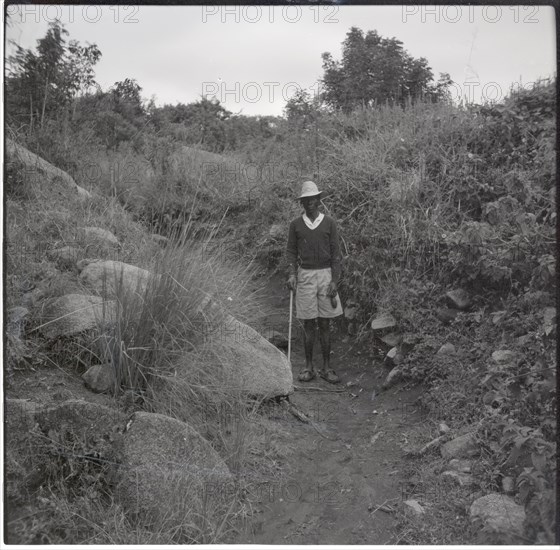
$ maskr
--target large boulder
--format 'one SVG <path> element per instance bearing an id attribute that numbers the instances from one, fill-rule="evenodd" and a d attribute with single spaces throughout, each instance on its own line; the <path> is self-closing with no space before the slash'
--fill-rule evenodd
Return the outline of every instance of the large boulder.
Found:
<path id="1" fill-rule="evenodd" d="M 232 477 L 226 465 L 209 443 L 189 425 L 178 420 L 157 413 L 135 412 L 132 417 L 118 445 L 120 466 L 115 494 L 127 511 L 148 526 L 161 526 L 164 521 L 181 523 L 193 510 L 199 512 L 205 505 L 213 509 L 215 505 L 213 498 L 222 495 L 225 484 L 232 484 Z"/>
<path id="2" fill-rule="evenodd" d="M 496 493 L 492 493 L 474 500 L 470 508 L 470 513 L 471 521 L 483 524 L 484 530 L 508 535 L 512 534 L 517 535 L 522 535 L 523 531 L 523 525 L 525 518 L 525 512 L 523 507 L 515 503 L 511 497 Z"/>
<path id="3" fill-rule="evenodd" d="M 107 297 L 114 297 L 118 289 L 128 293 L 137 293 L 141 295 L 145 292 L 151 277 L 151 273 L 144 269 L 118 261 L 108 260 L 85 260 L 78 263 L 78 267 L 81 271 L 80 276 L 80 280 L 91 288 L 101 293 L 106 292 Z"/>
<path id="4" fill-rule="evenodd" d="M 208 335 L 210 345 L 215 348 L 220 347 L 228 357 L 227 365 L 230 370 L 230 382 L 232 386 L 245 394 L 262 398 L 290 395 L 293 391 L 293 378 L 290 364 L 285 354 L 268 341 L 254 329 L 225 313 L 222 324 Z"/>
<path id="5" fill-rule="evenodd" d="M 104 301 L 101 297 L 77 294 L 69 294 L 52 300 L 46 304 L 43 313 L 43 321 L 40 330 L 49 339 L 77 334 L 85 331 L 97 329 L 106 323 L 115 320 L 115 301 Z"/>
<path id="6" fill-rule="evenodd" d="M 10 139 L 6 139 L 6 155 L 9 163 L 16 163 L 22 166 L 26 176 L 24 183 L 31 192 L 33 187 L 41 185 L 50 187 L 55 182 L 61 182 L 63 186 L 71 190 L 81 199 L 91 198 L 91 193 L 77 185 L 73 178 L 67 173 L 20 145 Z"/>

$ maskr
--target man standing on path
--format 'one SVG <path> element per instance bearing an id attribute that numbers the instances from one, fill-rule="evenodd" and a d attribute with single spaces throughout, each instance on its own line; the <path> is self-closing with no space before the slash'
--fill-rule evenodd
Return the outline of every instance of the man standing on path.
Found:
<path id="1" fill-rule="evenodd" d="M 315 339 L 317 319 L 324 366 L 318 372 L 319 376 L 332 384 L 341 381 L 330 365 L 330 338 L 329 329 L 330 319 L 341 315 L 343 311 L 337 293 L 337 284 L 339 280 L 341 256 L 335 219 L 318 212 L 322 193 L 312 181 L 305 181 L 299 199 L 305 211 L 303 215 L 292 221 L 289 228 L 287 248 L 288 278 L 287 287 L 296 293 L 296 317 L 303 320 L 304 328 L 304 341 L 306 365 L 297 379 L 304 382 L 312 380 L 315 376 L 312 358 Z"/>

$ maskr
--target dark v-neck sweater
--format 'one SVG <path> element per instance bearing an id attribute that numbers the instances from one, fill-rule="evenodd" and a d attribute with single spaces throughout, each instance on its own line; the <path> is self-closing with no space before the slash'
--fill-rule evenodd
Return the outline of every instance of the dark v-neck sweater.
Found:
<path id="1" fill-rule="evenodd" d="M 295 269 L 299 266 L 305 269 L 315 269 L 332 268 L 332 281 L 338 283 L 340 276 L 340 268 L 341 256 L 336 223 L 330 216 L 324 215 L 323 221 L 314 229 L 308 228 L 301 216 L 290 223 L 287 247 L 287 261 L 290 269 Z"/>

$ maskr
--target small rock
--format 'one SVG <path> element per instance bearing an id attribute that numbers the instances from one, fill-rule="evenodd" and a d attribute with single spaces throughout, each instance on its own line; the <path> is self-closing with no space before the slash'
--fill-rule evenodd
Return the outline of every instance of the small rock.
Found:
<path id="1" fill-rule="evenodd" d="M 444 324 L 448 324 L 453 321 L 459 312 L 458 310 L 449 308 L 438 308 L 436 311 L 436 317 Z"/>
<path id="2" fill-rule="evenodd" d="M 22 305 L 28 308 L 32 308 L 38 305 L 42 301 L 46 298 L 48 292 L 46 288 L 36 288 L 22 295 L 21 301 Z"/>
<path id="3" fill-rule="evenodd" d="M 16 306 L 9 309 L 7 313 L 8 313 L 8 318 L 6 326 L 6 334 L 11 338 L 18 339 L 22 338 L 22 334 L 25 328 L 26 318 L 29 314 L 29 310 L 27 308 L 20 306 Z"/>
<path id="4" fill-rule="evenodd" d="M 515 484 L 513 478 L 509 476 L 505 476 L 502 480 L 502 489 L 505 493 L 509 494 L 513 494 L 515 489 Z"/>
<path id="5" fill-rule="evenodd" d="M 418 501 L 414 499 L 410 499 L 402 503 L 405 507 L 405 513 L 411 513 L 416 516 L 422 516 L 425 512 L 424 508 L 420 505 Z"/>
<path id="6" fill-rule="evenodd" d="M 92 197 L 92 193 L 84 188 L 76 184 L 75 188 L 78 194 L 78 197 L 82 200 Z"/>
<path id="7" fill-rule="evenodd" d="M 358 305 L 355 301 L 351 300 L 350 300 L 346 303 L 346 307 L 344 309 L 344 314 L 345 318 L 351 321 L 356 319 L 356 315 L 358 310 Z"/>
<path id="8" fill-rule="evenodd" d="M 517 338 L 517 342 L 520 346 L 524 346 L 530 343 L 532 339 L 533 338 L 531 334 L 526 334 Z"/>
<path id="9" fill-rule="evenodd" d="M 556 325 L 556 307 L 548 307 L 543 310 L 544 328 L 545 333 L 548 337 L 555 329 Z"/>
<path id="10" fill-rule="evenodd" d="M 275 240 L 281 239 L 286 235 L 286 231 L 282 225 L 278 224 L 274 224 L 270 227 L 269 232 L 269 237 L 270 237 Z"/>
<path id="11" fill-rule="evenodd" d="M 70 266 L 76 263 L 78 256 L 80 252 L 80 249 L 74 246 L 65 246 L 54 250 L 50 250 L 47 254 L 50 259 L 57 261 L 59 265 L 66 266 Z"/>
<path id="12" fill-rule="evenodd" d="M 471 469 L 472 461 L 465 459 L 458 459 L 456 458 L 449 461 L 448 467 L 453 470 L 464 473 L 470 473 Z"/>
<path id="13" fill-rule="evenodd" d="M 502 323 L 507 316 L 508 313 L 507 310 L 499 310 L 501 311 L 491 312 L 490 316 L 494 325 L 498 325 Z"/>
<path id="14" fill-rule="evenodd" d="M 100 241 L 104 244 L 114 247 L 117 247 L 119 244 L 117 237 L 109 231 L 98 227 L 83 227 L 82 231 L 85 237 L 89 241 Z"/>
<path id="15" fill-rule="evenodd" d="M 381 315 L 377 317 L 372 321 L 371 326 L 372 330 L 380 330 L 393 327 L 397 325 L 396 319 L 390 314 L 384 314 L 386 315 Z"/>
<path id="16" fill-rule="evenodd" d="M 461 289 L 455 289 L 457 290 L 448 291 L 445 296 L 452 307 L 456 308 L 460 310 L 465 310 L 469 308 L 471 304 L 471 300 L 469 294 L 465 290 Z"/>
<path id="17" fill-rule="evenodd" d="M 24 320 L 25 317 L 29 314 L 29 310 L 27 308 L 20 306 L 16 306 L 8 309 L 8 323 L 19 323 Z"/>
<path id="18" fill-rule="evenodd" d="M 401 343 L 402 339 L 402 335 L 394 332 L 392 332 L 381 338 L 380 338 L 382 342 L 383 342 L 392 348 L 393 348 L 397 346 Z"/>
<path id="19" fill-rule="evenodd" d="M 509 350 L 499 350 L 492 353 L 492 359 L 497 363 L 501 365 L 509 364 L 516 361 L 517 355 L 513 351 Z"/>
<path id="20" fill-rule="evenodd" d="M 444 444 L 441 448 L 441 453 L 443 458 L 452 458 L 469 457 L 475 455 L 478 451 L 476 443 L 476 437 L 474 433 L 468 433 L 458 437 Z"/>
<path id="21" fill-rule="evenodd" d="M 167 246 L 170 241 L 169 238 L 166 237 L 162 235 L 156 234 L 151 234 L 151 239 L 157 244 L 163 247 Z"/>
<path id="22" fill-rule="evenodd" d="M 401 377 L 402 373 L 399 367 L 395 366 L 389 373 L 384 383 L 383 384 L 383 389 L 387 389 L 393 385 L 398 382 L 398 381 Z"/>
<path id="23" fill-rule="evenodd" d="M 114 371 L 110 363 L 100 365 L 94 365 L 87 370 L 82 376 L 86 386 L 92 391 L 96 393 L 105 393 L 112 389 L 115 382 Z"/>
<path id="24" fill-rule="evenodd" d="M 446 423 L 442 422 L 441 424 L 440 422 L 438 429 L 439 429 L 439 433 L 442 435 L 449 432 L 450 430 L 449 426 Z"/>
<path id="25" fill-rule="evenodd" d="M 441 475 L 448 478 L 452 479 L 458 482 L 460 486 L 469 486 L 474 484 L 474 478 L 469 474 L 456 471 L 453 470 L 449 471 L 444 471 Z"/>
<path id="26" fill-rule="evenodd" d="M 387 352 L 386 357 L 390 359 L 393 359 L 396 355 L 398 351 L 398 349 L 397 347 L 393 347 Z"/>
<path id="27" fill-rule="evenodd" d="M 470 508 L 470 513 L 471 521 L 480 521 L 487 528 L 498 533 L 522 535 L 525 518 L 525 512 L 523 507 L 517 504 L 508 496 L 496 493 L 492 493 L 474 500 Z"/>
<path id="28" fill-rule="evenodd" d="M 437 355 L 452 355 L 456 353 L 456 349 L 454 345 L 450 343 L 444 343 L 440 348 L 437 353 Z"/>
<path id="29" fill-rule="evenodd" d="M 386 354 L 385 359 L 386 362 L 393 365 L 398 365 L 402 362 L 403 356 L 400 350 L 396 347 L 394 347 Z"/>

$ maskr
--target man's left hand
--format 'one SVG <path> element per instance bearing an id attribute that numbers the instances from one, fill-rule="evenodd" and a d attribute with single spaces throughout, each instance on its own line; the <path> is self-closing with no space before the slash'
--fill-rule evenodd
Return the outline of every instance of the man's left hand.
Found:
<path id="1" fill-rule="evenodd" d="M 327 296 L 332 297 L 336 296 L 337 292 L 337 284 L 331 281 L 328 286 L 327 289 Z"/>

